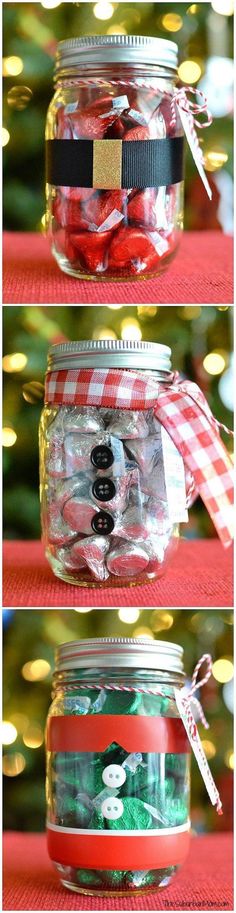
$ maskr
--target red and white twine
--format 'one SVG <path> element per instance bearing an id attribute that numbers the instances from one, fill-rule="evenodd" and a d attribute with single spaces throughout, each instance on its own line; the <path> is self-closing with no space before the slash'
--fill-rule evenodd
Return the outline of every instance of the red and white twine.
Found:
<path id="1" fill-rule="evenodd" d="M 183 87 L 175 90 L 173 96 L 171 103 L 172 117 L 170 125 L 171 127 L 176 125 L 176 111 L 178 108 L 188 115 L 189 126 L 190 132 L 196 153 L 202 164 L 204 163 L 204 157 L 199 142 L 198 136 L 195 128 L 204 129 L 211 125 L 213 119 L 211 114 L 208 109 L 207 98 L 201 90 L 189 86 Z M 188 96 L 189 93 L 202 98 L 202 102 L 201 104 L 191 101 Z M 206 121 L 200 121 L 195 115 L 206 113 Z"/>

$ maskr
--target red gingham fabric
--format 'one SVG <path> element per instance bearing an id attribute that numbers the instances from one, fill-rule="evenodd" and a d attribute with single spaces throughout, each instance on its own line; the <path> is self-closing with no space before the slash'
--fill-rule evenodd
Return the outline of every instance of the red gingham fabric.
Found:
<path id="1" fill-rule="evenodd" d="M 52 405 L 77 405 L 124 409 L 143 410 L 153 408 L 155 415 L 168 432 L 182 456 L 185 464 L 193 475 L 196 487 L 211 517 L 221 541 L 226 548 L 231 544 L 233 533 L 233 469 L 230 457 L 219 436 L 218 425 L 212 414 L 204 395 L 197 385 L 187 380 L 181 381 L 177 374 L 173 375 L 173 382 L 169 384 L 158 383 L 153 377 L 129 370 L 100 369 L 80 369 L 53 371 L 46 375 L 45 402 Z"/>

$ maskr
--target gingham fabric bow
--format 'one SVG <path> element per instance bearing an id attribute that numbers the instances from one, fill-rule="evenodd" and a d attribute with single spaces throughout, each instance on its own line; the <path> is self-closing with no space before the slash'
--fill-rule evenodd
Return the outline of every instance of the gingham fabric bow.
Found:
<path id="1" fill-rule="evenodd" d="M 130 370 L 110 369 L 79 369 L 52 371 L 46 375 L 45 402 L 52 405 L 74 405 L 136 410 L 146 410 L 152 408 L 157 419 L 163 425 L 181 454 L 184 462 L 192 474 L 198 492 L 203 500 L 220 538 L 225 547 L 229 546 L 233 537 L 233 463 L 219 435 L 219 427 L 226 428 L 214 418 L 203 394 L 198 385 L 187 380 L 180 380 L 178 373 L 172 374 L 172 384 L 159 383 L 151 376 Z"/>

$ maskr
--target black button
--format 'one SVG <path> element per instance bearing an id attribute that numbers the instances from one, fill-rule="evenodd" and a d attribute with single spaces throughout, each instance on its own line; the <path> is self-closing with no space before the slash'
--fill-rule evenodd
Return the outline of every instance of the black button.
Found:
<path id="1" fill-rule="evenodd" d="M 114 522 L 112 516 L 108 513 L 104 511 L 100 511 L 99 513 L 95 514 L 92 520 L 92 529 L 98 534 L 102 535 L 111 533 L 114 527 Z"/>
<path id="2" fill-rule="evenodd" d="M 116 488 L 114 483 L 111 479 L 104 477 L 100 477 L 93 483 L 92 490 L 94 497 L 101 501 L 108 501 L 114 498 L 116 492 Z"/>
<path id="3" fill-rule="evenodd" d="M 113 454 L 111 450 L 108 446 L 104 445 L 98 445 L 94 447 L 91 453 L 91 461 L 93 465 L 97 468 L 105 469 L 109 468 L 112 464 L 114 460 Z"/>

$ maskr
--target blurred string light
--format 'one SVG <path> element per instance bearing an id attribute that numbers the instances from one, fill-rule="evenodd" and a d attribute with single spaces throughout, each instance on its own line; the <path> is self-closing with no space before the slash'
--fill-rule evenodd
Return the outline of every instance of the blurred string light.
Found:
<path id="1" fill-rule="evenodd" d="M 230 768 L 232 770 L 234 770 L 234 754 L 233 749 L 231 749 L 227 751 L 224 757 L 225 762 L 226 766 Z"/>
<path id="2" fill-rule="evenodd" d="M 48 9 L 53 9 L 61 5 L 61 0 L 42 0 L 41 4 L 43 8 Z"/>
<path id="3" fill-rule="evenodd" d="M 5 447 L 11 447 L 15 444 L 17 439 L 17 435 L 13 428 L 9 427 L 3 427 L 2 432 L 2 446 Z"/>
<path id="4" fill-rule="evenodd" d="M 3 721 L 1 725 L 1 740 L 4 745 L 9 745 L 13 743 L 16 739 L 18 734 L 16 728 L 11 721 Z"/>
<path id="5" fill-rule="evenodd" d="M 203 366 L 206 372 L 211 375 L 214 376 L 221 374 L 226 366 L 227 353 L 219 350 L 216 350 L 207 354 L 203 361 Z"/>
<path id="6" fill-rule="evenodd" d="M 4 127 L 2 127 L 1 130 L 1 139 L 2 145 L 3 147 L 7 145 L 10 139 L 10 134 L 8 130 Z"/>
<path id="7" fill-rule="evenodd" d="M 43 744 L 44 740 L 44 733 L 42 727 L 38 725 L 31 724 L 23 735 L 23 741 L 25 746 L 34 749 L 39 748 Z"/>
<path id="8" fill-rule="evenodd" d="M 204 153 L 204 164 L 206 171 L 213 172 L 220 169 L 227 163 L 228 159 L 228 155 L 226 152 L 217 150 L 209 150 Z"/>
<path id="9" fill-rule="evenodd" d="M 204 751 L 208 759 L 212 759 L 216 754 L 216 748 L 213 742 L 209 740 L 205 739 L 204 738 L 201 742 Z"/>
<path id="10" fill-rule="evenodd" d="M 174 619 L 170 612 L 158 610 L 154 610 L 151 617 L 151 625 L 152 629 L 155 633 L 159 632 L 163 630 L 169 630 L 173 625 Z"/>
<path id="11" fill-rule="evenodd" d="M 98 341 L 101 340 L 116 340 L 117 338 L 116 334 L 111 328 L 104 326 L 97 326 L 94 331 L 92 337 L 93 339 Z"/>
<path id="12" fill-rule="evenodd" d="M 121 336 L 122 340 L 126 340 L 139 341 L 142 339 L 142 332 L 140 326 L 138 322 L 135 318 L 127 317 L 122 320 L 121 325 Z"/>
<path id="13" fill-rule="evenodd" d="M 2 362 L 2 366 L 4 371 L 8 373 L 21 372 L 26 366 L 28 360 L 27 356 L 23 353 L 12 353 L 12 354 L 4 356 Z"/>
<path id="14" fill-rule="evenodd" d="M 108 2 L 105 1 L 107 0 L 100 0 L 100 2 L 98 2 L 94 5 L 93 10 L 93 15 L 98 19 L 103 21 L 108 20 L 113 16 L 114 11 L 114 7 L 112 3 Z"/>
<path id="15" fill-rule="evenodd" d="M 126 624 L 131 624 L 135 623 L 138 619 L 140 615 L 140 610 L 135 608 L 120 608 L 118 612 L 118 616 L 120 620 L 121 621 Z"/>
<path id="16" fill-rule="evenodd" d="M 111 304 L 107 305 L 108 309 L 114 310 L 118 310 L 122 308 L 122 305 L 118 304 Z"/>
<path id="17" fill-rule="evenodd" d="M 228 16 L 229 16 L 233 15 L 234 9 L 234 0 L 212 0 L 211 6 L 214 11 L 215 12 L 221 15 Z"/>
<path id="18" fill-rule="evenodd" d="M 187 60 L 182 62 L 178 68 L 178 74 L 181 81 L 191 85 L 195 83 L 200 79 L 202 72 L 202 64 L 195 60 Z"/>
<path id="19" fill-rule="evenodd" d="M 140 626 L 136 628 L 135 628 L 133 632 L 133 637 L 136 638 L 142 638 L 142 637 L 150 639 L 154 639 L 154 635 L 150 628 L 145 626 Z"/>
<path id="20" fill-rule="evenodd" d="M 230 358 L 230 363 L 228 368 L 220 379 L 218 387 L 219 393 L 221 400 L 228 410 L 233 411 L 234 409 L 234 382 L 233 359 L 232 354 Z"/>
<path id="21" fill-rule="evenodd" d="M 162 25 L 165 30 L 172 32 L 177 32 L 181 29 L 183 25 L 183 21 L 180 15 L 173 13 L 166 13 L 162 18 Z"/>
<path id="22" fill-rule="evenodd" d="M 234 62 L 230 57 L 213 55 L 208 58 L 204 75 L 199 84 L 199 88 L 207 97 L 209 109 L 214 118 L 225 116 L 233 112 L 233 92 L 234 70 Z"/>
<path id="23" fill-rule="evenodd" d="M 38 681 L 45 679 L 48 675 L 51 670 L 50 664 L 46 660 L 42 659 L 35 659 L 37 660 L 30 661 L 24 664 L 22 668 L 21 673 L 24 679 L 31 682 Z"/>
<path id="24" fill-rule="evenodd" d="M 191 4 L 191 6 L 186 10 L 187 14 L 191 15 L 195 15 L 198 11 L 198 4 Z"/>
<path id="25" fill-rule="evenodd" d="M 90 608 L 78 608 L 74 609 L 74 611 L 80 614 L 85 614 L 90 612 L 93 610 Z"/>
<path id="26" fill-rule="evenodd" d="M 222 657 L 214 662 L 212 668 L 212 674 L 216 681 L 223 684 L 229 682 L 233 677 L 234 672 L 234 668 L 232 660 L 226 657 Z"/>
<path id="27" fill-rule="evenodd" d="M 232 679 L 224 684 L 222 689 L 224 702 L 228 710 L 233 714 L 234 710 L 234 680 L 232 677 Z"/>
<path id="28" fill-rule="evenodd" d="M 146 306 L 139 306 L 137 307 L 138 317 L 146 319 L 147 318 L 151 318 L 155 316 L 156 316 L 158 310 L 158 306 L 148 306 L 144 305 Z"/>
<path id="29" fill-rule="evenodd" d="M 26 86 L 21 85 L 19 86 L 15 86 L 11 88 L 7 94 L 7 102 L 10 107 L 16 110 L 24 110 L 27 106 L 31 99 L 33 94 L 30 88 Z"/>
<path id="30" fill-rule="evenodd" d="M 16 752 L 3 756 L 2 766 L 3 774 L 6 776 L 13 777 L 17 776 L 22 773 L 26 766 L 26 762 L 24 756 L 19 752 Z"/>
<path id="31" fill-rule="evenodd" d="M 21 58 L 17 56 L 10 56 L 3 59 L 3 76 L 16 76 L 20 75 L 23 70 L 24 66 L 23 62 Z"/>

